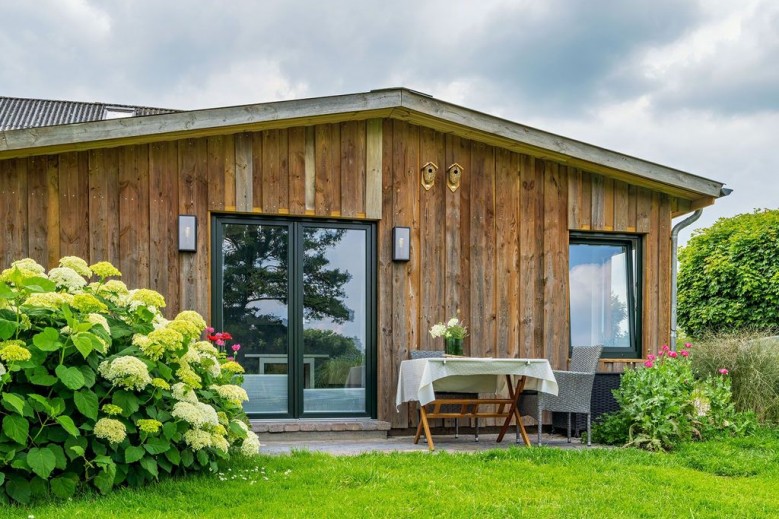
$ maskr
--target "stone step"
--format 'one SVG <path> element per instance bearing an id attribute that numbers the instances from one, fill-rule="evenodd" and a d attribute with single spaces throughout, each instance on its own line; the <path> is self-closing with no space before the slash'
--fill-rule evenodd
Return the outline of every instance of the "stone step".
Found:
<path id="1" fill-rule="evenodd" d="M 252 430 L 258 434 L 261 442 L 272 441 L 293 441 L 386 439 L 390 426 L 389 422 L 367 419 L 306 419 L 288 420 L 282 419 L 280 420 L 251 420 Z"/>

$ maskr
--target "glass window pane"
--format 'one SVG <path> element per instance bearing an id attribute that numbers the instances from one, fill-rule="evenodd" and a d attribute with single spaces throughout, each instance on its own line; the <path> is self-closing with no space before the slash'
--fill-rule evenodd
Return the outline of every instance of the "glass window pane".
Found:
<path id="1" fill-rule="evenodd" d="M 303 255 L 303 375 L 303 395 L 304 412 L 362 412 L 366 411 L 365 392 L 365 346 L 367 342 L 367 309 L 366 292 L 368 273 L 366 268 L 367 232 L 363 229 L 329 228 L 306 226 L 303 232 L 304 248 Z"/>
<path id="2" fill-rule="evenodd" d="M 596 244 L 572 243 L 570 247 L 570 260 L 569 269 L 571 342 L 572 346 L 601 344 L 606 347 L 627 349 L 632 348 L 630 319 L 632 311 L 629 307 L 628 274 L 628 261 L 633 261 L 634 256 L 628 245 L 619 243 L 609 244 Z"/>
<path id="3" fill-rule="evenodd" d="M 224 225 L 222 246 L 223 262 L 223 326 L 241 346 L 235 358 L 246 370 L 244 385 L 250 399 L 245 406 L 246 413 L 284 414 L 288 412 L 288 313 L 289 273 L 288 262 L 289 232 L 286 226 L 229 223 Z"/>

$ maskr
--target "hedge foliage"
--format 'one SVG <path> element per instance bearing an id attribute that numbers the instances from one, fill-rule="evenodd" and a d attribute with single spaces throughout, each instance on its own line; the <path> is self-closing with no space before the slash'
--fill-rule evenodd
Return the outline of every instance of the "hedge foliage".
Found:
<path id="1" fill-rule="evenodd" d="M 118 485 L 138 485 L 177 473 L 214 470 L 233 453 L 256 455 L 260 447 L 256 436 L 249 431 L 241 403 L 248 398 L 241 386 L 243 369 L 210 342 L 199 340 L 207 324 L 197 312 L 183 311 L 170 322 L 163 317 L 164 297 L 149 289 L 130 290 L 116 278 L 122 274 L 106 261 L 90 266 L 80 258 L 64 257 L 59 266 L 48 271 L 31 259 L 18 260 L 0 274 L 0 463 L 0 499 L 26 503 L 34 497 L 50 494 L 63 498 L 73 495 L 80 486 L 90 486 L 105 494 Z"/>
<path id="2" fill-rule="evenodd" d="M 710 227 L 695 233 L 686 246 L 681 249 L 679 255 L 680 267 L 678 281 L 678 323 L 690 337 L 700 338 L 706 335 L 743 330 L 774 332 L 779 330 L 779 210 L 760 210 L 753 213 L 720 219 Z"/>

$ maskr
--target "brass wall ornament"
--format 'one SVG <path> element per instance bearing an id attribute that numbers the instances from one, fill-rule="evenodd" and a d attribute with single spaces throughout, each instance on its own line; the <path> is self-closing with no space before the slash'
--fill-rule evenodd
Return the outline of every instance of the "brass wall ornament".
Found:
<path id="1" fill-rule="evenodd" d="M 421 183 L 425 190 L 430 190 L 435 183 L 436 174 L 438 167 L 435 163 L 428 162 L 421 168 Z"/>
<path id="2" fill-rule="evenodd" d="M 450 190 L 454 192 L 459 188 L 463 171 L 462 166 L 456 163 L 452 163 L 447 170 L 447 184 Z"/>

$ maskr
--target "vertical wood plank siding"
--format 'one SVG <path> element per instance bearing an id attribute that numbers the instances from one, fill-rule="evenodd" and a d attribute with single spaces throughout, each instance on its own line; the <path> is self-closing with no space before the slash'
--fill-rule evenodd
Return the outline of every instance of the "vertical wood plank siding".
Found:
<path id="1" fill-rule="evenodd" d="M 93 262 L 107 259 L 119 267 L 128 286 L 148 286 L 165 294 L 168 317 L 188 307 L 210 316 L 211 262 L 209 218 L 212 212 L 377 220 L 378 252 L 377 269 L 378 415 L 398 428 L 415 424 L 416 413 L 394 407 L 394 397 L 399 363 L 414 349 L 442 349 L 441 340 L 429 338 L 429 326 L 457 314 L 471 330 L 464 349 L 470 355 L 546 357 L 558 368 L 566 367 L 568 348 L 568 231 L 641 234 L 644 243 L 643 354 L 653 352 L 668 339 L 670 284 L 670 229 L 672 212 L 689 209 L 689 202 L 582 170 L 391 119 L 377 119 L 188 139 L 0 161 L 0 223 L 4 234 L 0 244 L 2 266 L 27 255 L 49 268 L 63 255 L 79 255 Z M 177 252 L 177 215 L 190 213 L 198 217 L 197 253 Z M 411 227 L 411 262 L 392 263 L 391 231 L 394 226 Z M 430 161 L 438 167 L 433 187 L 426 191 L 421 184 L 421 167 Z M 463 169 L 462 180 L 456 192 L 447 187 L 447 169 L 455 163 Z M 620 371 L 630 360 L 602 361 L 604 371 Z"/>

